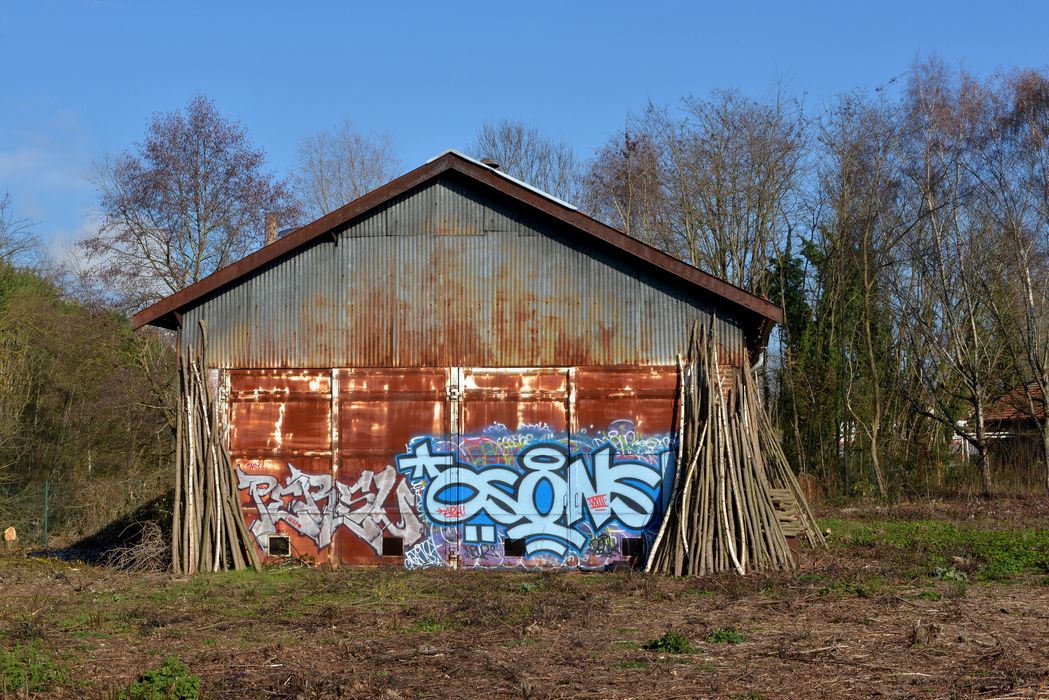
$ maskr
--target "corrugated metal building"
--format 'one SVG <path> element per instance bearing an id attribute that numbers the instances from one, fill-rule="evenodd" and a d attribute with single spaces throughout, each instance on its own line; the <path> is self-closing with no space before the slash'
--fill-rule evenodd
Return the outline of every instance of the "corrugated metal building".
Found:
<path id="1" fill-rule="evenodd" d="M 245 517 L 263 555 L 289 549 L 338 565 L 402 560 L 405 566 L 516 567 L 545 566 L 596 568 L 641 555 L 661 515 L 673 481 L 676 362 L 694 322 L 716 323 L 725 363 L 743 364 L 760 354 L 781 309 L 585 216 L 567 204 L 456 152 L 449 152 L 135 315 L 134 324 L 178 329 L 182 349 L 199 343 L 199 320 L 207 323 L 208 351 L 229 420 L 229 442 Z"/>

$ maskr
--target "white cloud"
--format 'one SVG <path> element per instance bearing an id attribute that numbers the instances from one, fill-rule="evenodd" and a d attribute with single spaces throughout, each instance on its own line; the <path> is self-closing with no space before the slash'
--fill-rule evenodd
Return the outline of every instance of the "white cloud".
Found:
<path id="1" fill-rule="evenodd" d="M 91 188 L 91 184 L 87 176 L 88 164 L 69 159 L 64 149 L 46 150 L 39 147 L 17 147 L 9 150 L 0 149 L 0 189 L 34 189 L 55 192 L 82 192 Z"/>
<path id="2" fill-rule="evenodd" d="M 89 177 L 93 156 L 80 122 L 74 113 L 62 110 L 32 122 L 24 115 L 0 115 L 0 195 L 10 194 L 13 208 L 18 216 L 34 222 L 33 230 L 51 247 L 52 238 L 63 240 L 77 236 L 87 216 L 84 212 L 94 205 L 94 189 Z"/>

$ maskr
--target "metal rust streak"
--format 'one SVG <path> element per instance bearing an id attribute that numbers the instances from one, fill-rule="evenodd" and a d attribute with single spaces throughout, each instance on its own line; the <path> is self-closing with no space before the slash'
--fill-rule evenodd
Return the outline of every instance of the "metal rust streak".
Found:
<path id="1" fill-rule="evenodd" d="M 437 178 L 347 226 L 337 247 L 327 243 L 305 248 L 196 305 L 186 313 L 181 343 L 187 347 L 198 340 L 197 321 L 208 320 L 210 357 L 218 366 L 245 368 L 460 366 L 562 367 L 566 366 L 674 364 L 694 324 L 715 321 L 728 358 L 740 365 L 746 358 L 748 322 L 665 276 L 653 275 L 621 256 L 580 244 L 565 229 L 537 219 L 522 219 L 506 200 L 476 193 L 467 201 L 452 181 Z M 425 232 L 431 210 L 450 198 L 476 211 L 467 218 L 492 220 L 483 235 L 435 236 Z"/>
<path id="2" fill-rule="evenodd" d="M 489 362 L 512 365 L 540 363 L 551 366 L 631 363 L 636 364 L 670 363 L 684 342 L 693 319 L 709 319 L 709 314 L 683 300 L 669 298 L 621 272 L 597 269 L 591 260 L 591 310 L 566 308 L 562 328 L 571 329 L 572 342 L 560 341 L 557 335 L 539 331 L 552 320 L 540 321 L 528 278 L 507 280 L 502 309 L 512 310 L 520 323 L 499 318 L 500 312 L 484 301 L 484 277 L 478 270 L 474 293 L 482 296 L 461 301 L 439 285 L 429 291 L 420 287 L 402 300 L 391 300 L 380 287 L 363 295 L 368 303 L 353 305 L 353 319 L 345 322 L 339 314 L 327 320 L 345 340 L 332 349 L 334 359 L 313 342 L 308 329 L 317 325 L 318 320 L 305 319 L 282 330 L 262 321 L 244 342 L 232 342 L 216 330 L 210 333 L 215 361 L 225 367 L 272 367 L 281 362 L 296 366 L 322 366 L 325 360 L 336 359 L 332 366 L 389 367 L 394 358 L 401 366 L 483 366 Z M 238 317 L 280 302 L 278 293 L 259 280 L 211 301 L 191 313 L 191 318 L 206 317 L 210 328 L 220 327 L 227 315 Z M 362 286 L 347 269 L 352 288 L 384 283 L 392 275 L 402 275 L 404 266 L 382 258 L 382 254 L 361 252 L 360 267 L 380 271 Z M 651 348 L 651 356 L 640 353 L 637 338 L 638 305 L 628 300 L 641 294 L 645 309 L 660 320 L 649 325 L 660 330 L 645 346 Z M 738 326 L 728 319 L 718 318 L 719 334 L 738 348 L 733 357 L 742 357 L 743 339 Z M 196 336 L 191 324 L 184 332 L 183 344 L 192 343 Z M 602 292 L 600 284 L 610 285 L 614 279 L 622 281 Z M 542 256 L 557 257 L 556 250 L 543 250 Z M 535 257 L 539 251 L 519 251 L 525 257 Z M 463 338 L 452 343 L 452 331 Z M 494 327 L 487 326 L 485 318 L 493 318 Z M 541 308 L 555 309 L 552 300 Z M 391 345 L 397 343 L 396 359 Z M 573 294 L 567 287 L 562 293 Z"/>
<path id="3" fill-rule="evenodd" d="M 230 390 L 237 394 L 274 394 L 286 396 L 295 395 L 311 395 L 319 393 L 326 394 L 330 392 L 330 377 L 326 371 L 289 370 L 241 370 L 230 374 Z"/>
<path id="4" fill-rule="evenodd" d="M 331 453 L 330 433 L 331 417 L 330 395 L 331 387 L 330 373 L 305 370 L 233 370 L 225 374 L 229 386 L 230 450 L 235 454 L 243 450 L 264 449 L 273 454 L 297 454 L 307 456 L 319 453 Z"/>
<path id="5" fill-rule="evenodd" d="M 576 368 L 574 374 L 575 400 L 573 405 L 576 425 L 589 430 L 599 430 L 622 421 L 630 421 L 638 434 L 651 435 L 674 432 L 674 410 L 677 381 L 677 367 L 600 368 L 599 367 Z"/>
<path id="6" fill-rule="evenodd" d="M 374 483 L 375 476 L 389 470 L 395 455 L 402 453 L 413 438 L 422 435 L 441 437 L 447 435 L 449 422 L 446 392 L 450 374 L 447 368 L 407 368 L 399 370 L 381 369 L 338 369 L 338 432 L 340 437 L 336 454 L 336 479 L 343 485 Z M 341 530 L 336 534 L 337 562 L 344 564 L 377 564 L 385 560 L 375 548 L 350 531 Z M 401 513 L 398 494 L 392 490 L 383 501 L 363 505 L 357 512 L 359 517 L 392 524 L 414 522 L 415 513 Z M 403 477 L 397 476 L 398 484 L 403 484 Z"/>

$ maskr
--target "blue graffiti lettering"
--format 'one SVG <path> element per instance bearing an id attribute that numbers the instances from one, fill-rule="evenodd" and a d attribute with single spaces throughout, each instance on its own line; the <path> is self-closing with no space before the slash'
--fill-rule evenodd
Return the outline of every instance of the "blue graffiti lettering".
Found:
<path id="1" fill-rule="evenodd" d="M 433 525 L 461 528 L 462 543 L 472 545 L 497 544 L 496 525 L 505 528 L 505 538 L 524 540 L 527 557 L 545 553 L 561 559 L 571 552 L 579 553 L 588 547 L 597 533 L 614 524 L 633 532 L 644 530 L 661 500 L 661 488 L 664 472 L 671 466 L 667 454 L 661 454 L 657 464 L 617 457 L 617 448 L 609 442 L 573 456 L 565 446 L 552 442 L 535 442 L 520 450 L 513 464 L 487 464 L 476 466 L 459 461 L 454 453 L 435 451 L 431 438 L 419 438 L 409 443 L 407 453 L 396 456 L 397 469 L 415 484 L 424 483 L 420 510 Z"/>

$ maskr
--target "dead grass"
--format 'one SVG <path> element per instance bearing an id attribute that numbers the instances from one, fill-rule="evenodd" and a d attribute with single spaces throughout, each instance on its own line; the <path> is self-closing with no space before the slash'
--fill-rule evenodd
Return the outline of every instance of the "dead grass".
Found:
<path id="1" fill-rule="evenodd" d="M 0 558 L 0 649 L 10 652 L 30 645 L 62 671 L 40 697 L 106 697 L 170 655 L 179 656 L 202 681 L 205 697 L 456 697 L 545 698 L 1018 697 L 1032 698 L 1049 686 L 1049 578 L 1030 566 L 1002 581 L 939 574 L 930 559 L 957 545 L 935 528 L 937 540 L 910 548 L 891 522 L 880 542 L 878 522 L 837 518 L 836 527 L 850 531 L 825 552 L 805 552 L 801 574 L 673 580 L 630 573 L 601 574 L 412 572 L 395 569 L 342 570 L 276 569 L 182 578 L 23 558 Z M 671 631 L 689 642 L 692 653 L 669 653 L 642 648 Z"/>

